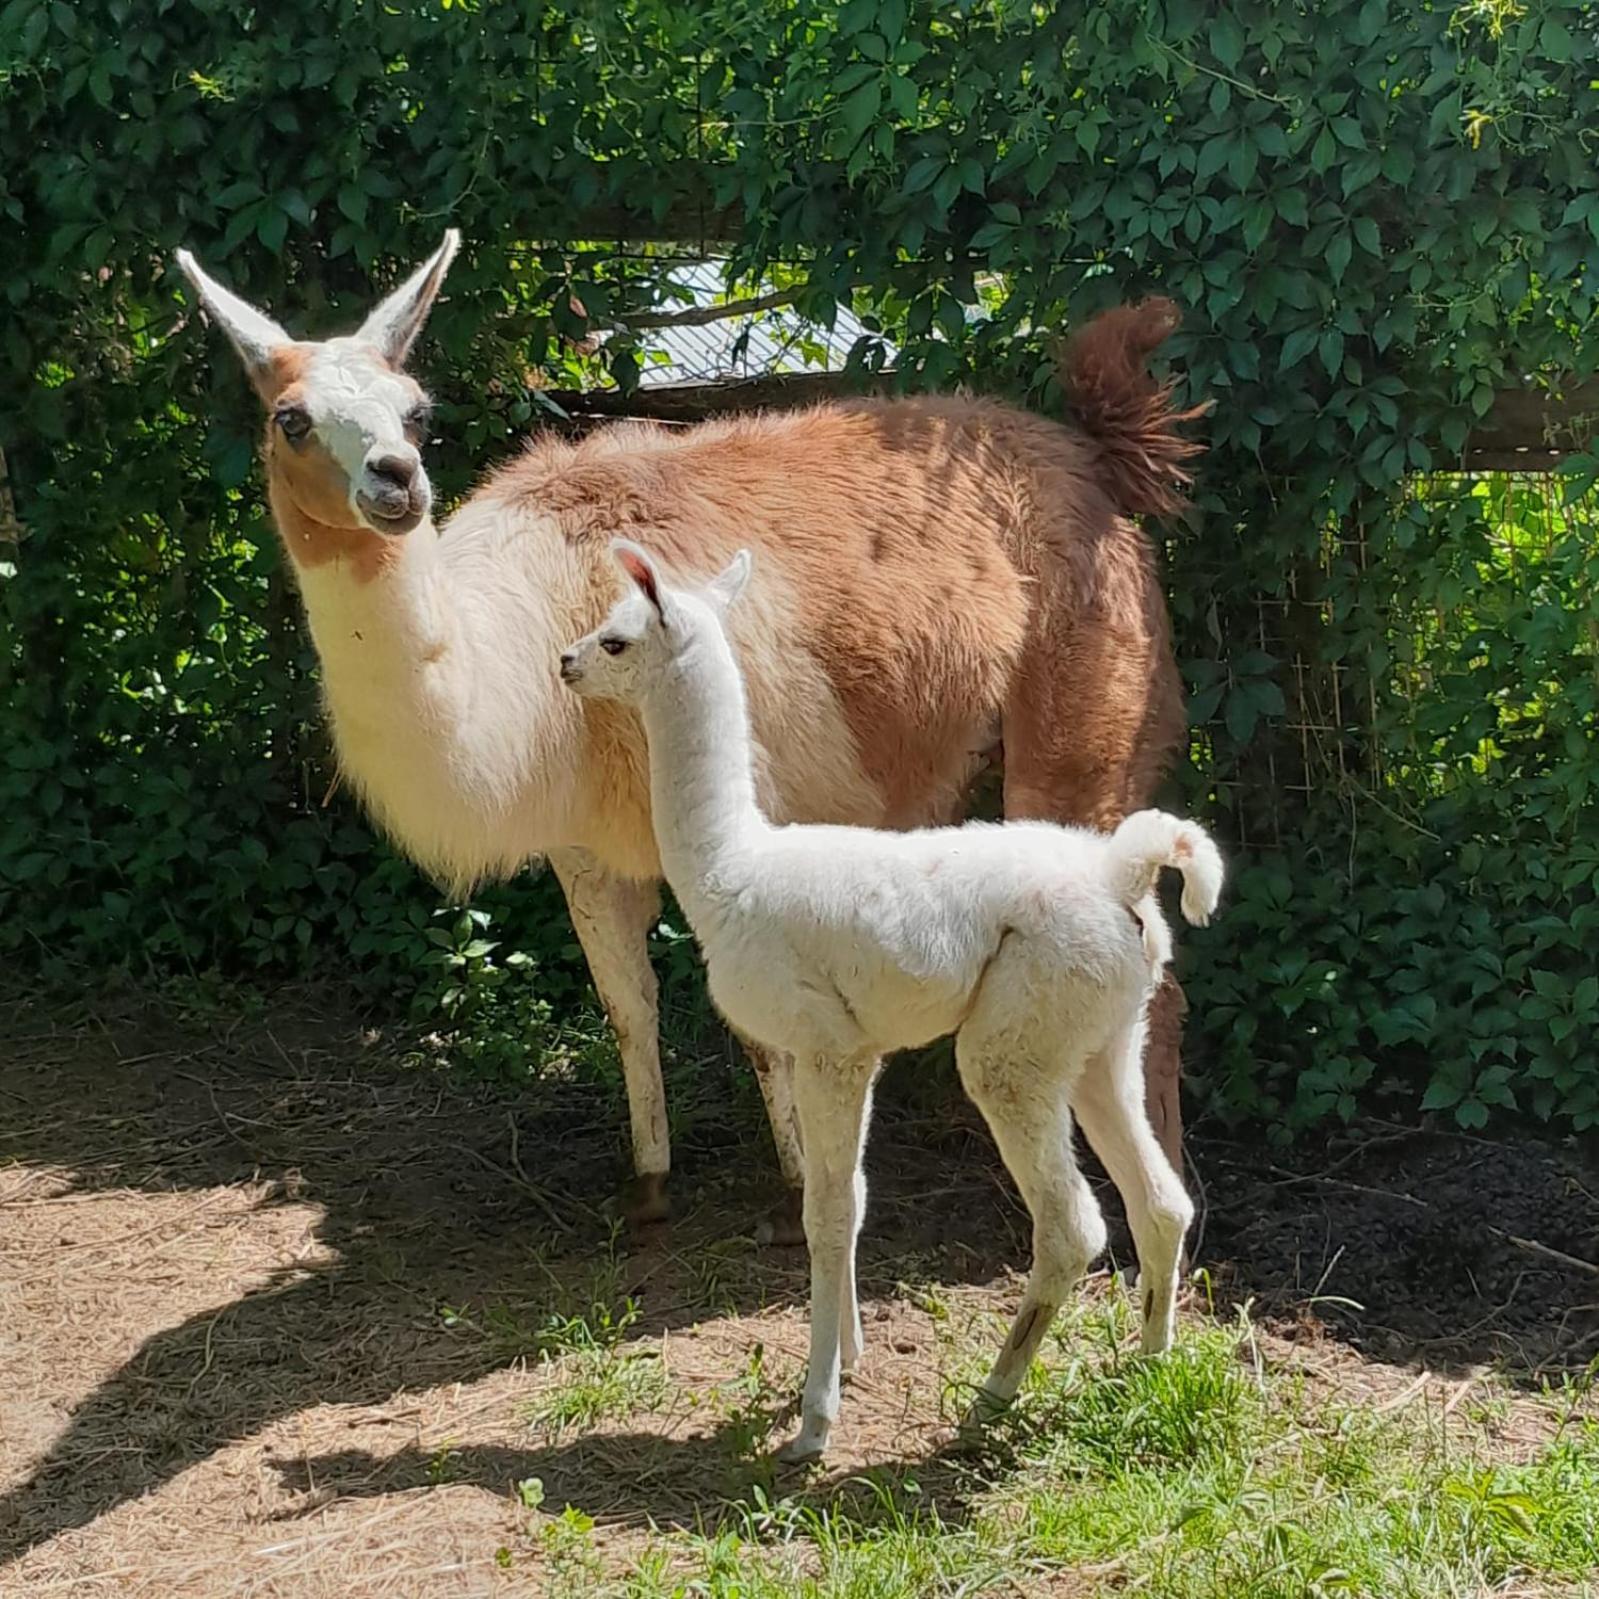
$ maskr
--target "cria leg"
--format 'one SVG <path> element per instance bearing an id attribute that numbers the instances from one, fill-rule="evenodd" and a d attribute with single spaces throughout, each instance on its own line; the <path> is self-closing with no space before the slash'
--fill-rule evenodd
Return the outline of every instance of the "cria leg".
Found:
<path id="1" fill-rule="evenodd" d="M 1012 1401 L 1059 1309 L 1091 1261 L 1106 1245 L 1106 1229 L 1097 1201 L 1077 1165 L 1072 1146 L 1072 1120 L 1064 1088 L 1069 1073 L 1042 1068 L 1004 1053 L 989 1053 L 999 1042 L 969 1041 L 964 1033 L 958 1041 L 957 1055 L 962 1083 L 985 1117 L 1033 1218 L 1034 1261 L 1020 1310 L 990 1374 L 963 1423 L 962 1432 L 969 1436 Z"/>
<path id="2" fill-rule="evenodd" d="M 779 1451 L 779 1459 L 790 1464 L 821 1456 L 839 1411 L 842 1356 L 846 1341 L 860 1347 L 852 1273 L 859 1204 L 865 1197 L 859 1174 L 876 1065 L 875 1061 L 800 1061 L 795 1062 L 794 1084 L 805 1162 L 804 1212 L 812 1281 L 810 1351 L 799 1434 Z M 852 1325 L 847 1341 L 843 1333 L 846 1316 Z"/>
<path id="3" fill-rule="evenodd" d="M 873 1064 L 867 1087 L 866 1103 L 863 1117 L 862 1150 L 857 1157 L 853 1183 L 853 1224 L 850 1233 L 840 1310 L 840 1358 L 842 1374 L 850 1376 L 857 1368 L 863 1351 L 864 1335 L 858 1300 L 857 1263 L 858 1241 L 866 1210 L 867 1187 L 864 1169 L 864 1131 L 870 1120 L 873 1093 L 881 1065 L 880 1061 Z"/>
<path id="4" fill-rule="evenodd" d="M 1169 1347 L 1174 1336 L 1176 1289 L 1183 1238 L 1193 1217 L 1193 1205 L 1153 1131 L 1145 1110 L 1142 1067 L 1145 1053 L 1141 1028 L 1132 1028 L 1100 1056 L 1092 1060 L 1073 1088 L 1072 1101 L 1085 1135 L 1122 1196 L 1138 1254 L 1142 1350 L 1158 1354 Z"/>
<path id="5" fill-rule="evenodd" d="M 659 914 L 658 886 L 628 881 L 607 872 L 582 851 L 562 851 L 551 856 L 597 991 L 617 1040 L 628 1100 L 634 1177 L 624 1194 L 624 1208 L 630 1222 L 639 1225 L 665 1220 L 670 1211 L 667 1184 L 670 1162 L 668 1119 L 659 1057 L 657 983 L 648 955 L 648 932 Z"/>

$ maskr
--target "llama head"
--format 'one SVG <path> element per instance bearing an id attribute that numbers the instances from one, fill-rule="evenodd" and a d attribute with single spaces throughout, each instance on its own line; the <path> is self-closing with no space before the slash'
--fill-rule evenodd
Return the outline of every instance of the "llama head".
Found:
<path id="1" fill-rule="evenodd" d="M 459 244 L 459 233 L 450 229 L 438 250 L 371 313 L 357 333 L 320 342 L 296 341 L 270 317 L 208 277 L 188 251 L 177 253 L 177 263 L 197 292 L 206 311 L 227 332 L 269 414 L 265 453 L 275 485 L 310 522 L 338 529 L 364 529 L 387 535 L 403 535 L 417 526 L 431 510 L 431 488 L 419 454 L 428 423 L 428 398 L 404 368 L 405 359 L 429 312 Z"/>
<path id="2" fill-rule="evenodd" d="M 742 594 L 750 576 L 752 561 L 749 550 L 739 550 L 725 569 L 700 590 L 692 592 L 667 587 L 653 558 L 641 547 L 625 539 L 615 539 L 610 547 L 627 580 L 627 590 L 600 626 L 571 645 L 560 657 L 560 676 L 566 685 L 584 697 L 636 702 L 662 671 L 708 634 L 720 634 L 723 616 Z"/>

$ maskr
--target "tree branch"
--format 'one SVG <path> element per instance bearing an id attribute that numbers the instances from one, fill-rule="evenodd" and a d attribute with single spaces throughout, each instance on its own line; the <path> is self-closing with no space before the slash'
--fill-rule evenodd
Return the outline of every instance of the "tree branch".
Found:
<path id="1" fill-rule="evenodd" d="M 750 315 L 791 304 L 798 298 L 799 289 L 790 289 L 709 306 L 693 306 L 676 311 L 646 312 L 619 319 L 617 326 L 633 330 L 701 326 L 740 316 Z"/>
<path id="2" fill-rule="evenodd" d="M 628 396 L 617 390 L 551 391 L 548 396 L 573 416 L 628 417 L 686 424 L 719 415 L 769 408 L 786 409 L 846 396 L 887 392 L 893 386 L 893 371 L 859 375 L 836 372 L 771 373 L 760 377 L 640 387 Z M 1599 428 L 1599 379 L 1551 391 L 1526 387 L 1499 392 L 1491 409 L 1469 436 L 1458 463 L 1464 471 L 1555 472 L 1569 455 L 1585 450 Z"/>

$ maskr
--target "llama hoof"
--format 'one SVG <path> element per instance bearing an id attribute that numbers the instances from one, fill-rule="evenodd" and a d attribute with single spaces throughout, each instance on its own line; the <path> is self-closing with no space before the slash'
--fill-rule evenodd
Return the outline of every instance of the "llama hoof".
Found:
<path id="1" fill-rule="evenodd" d="M 624 1186 L 621 1198 L 622 1214 L 629 1227 L 636 1229 L 662 1224 L 670 1219 L 671 1209 L 666 1173 L 638 1174 Z"/>
<path id="2" fill-rule="evenodd" d="M 759 1245 L 786 1248 L 803 1246 L 806 1242 L 803 1224 L 803 1195 L 801 1189 L 788 1189 L 757 1227 L 756 1237 Z"/>

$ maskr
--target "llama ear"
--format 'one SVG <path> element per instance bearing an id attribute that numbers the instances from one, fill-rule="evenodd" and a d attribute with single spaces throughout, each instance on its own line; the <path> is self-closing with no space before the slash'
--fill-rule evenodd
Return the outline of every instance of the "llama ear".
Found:
<path id="1" fill-rule="evenodd" d="M 202 305 L 211 318 L 221 326 L 238 352 L 254 385 L 264 398 L 270 399 L 271 356 L 274 351 L 294 342 L 288 333 L 269 317 L 207 276 L 189 250 L 178 250 L 175 261 L 198 294 Z"/>
<path id="2" fill-rule="evenodd" d="M 375 346 L 393 366 L 402 367 L 425 322 L 460 243 L 459 230 L 449 229 L 434 254 L 411 274 L 404 283 L 376 307 L 359 330 L 357 337 Z"/>
<path id="3" fill-rule="evenodd" d="M 646 597 L 663 623 L 667 620 L 663 594 L 658 570 L 654 561 L 642 547 L 627 540 L 619 538 L 612 541 L 611 549 L 622 569 Z"/>
<path id="4" fill-rule="evenodd" d="M 748 549 L 740 549 L 725 568 L 707 585 L 707 595 L 724 615 L 738 600 L 747 586 L 752 570 L 752 555 Z"/>

